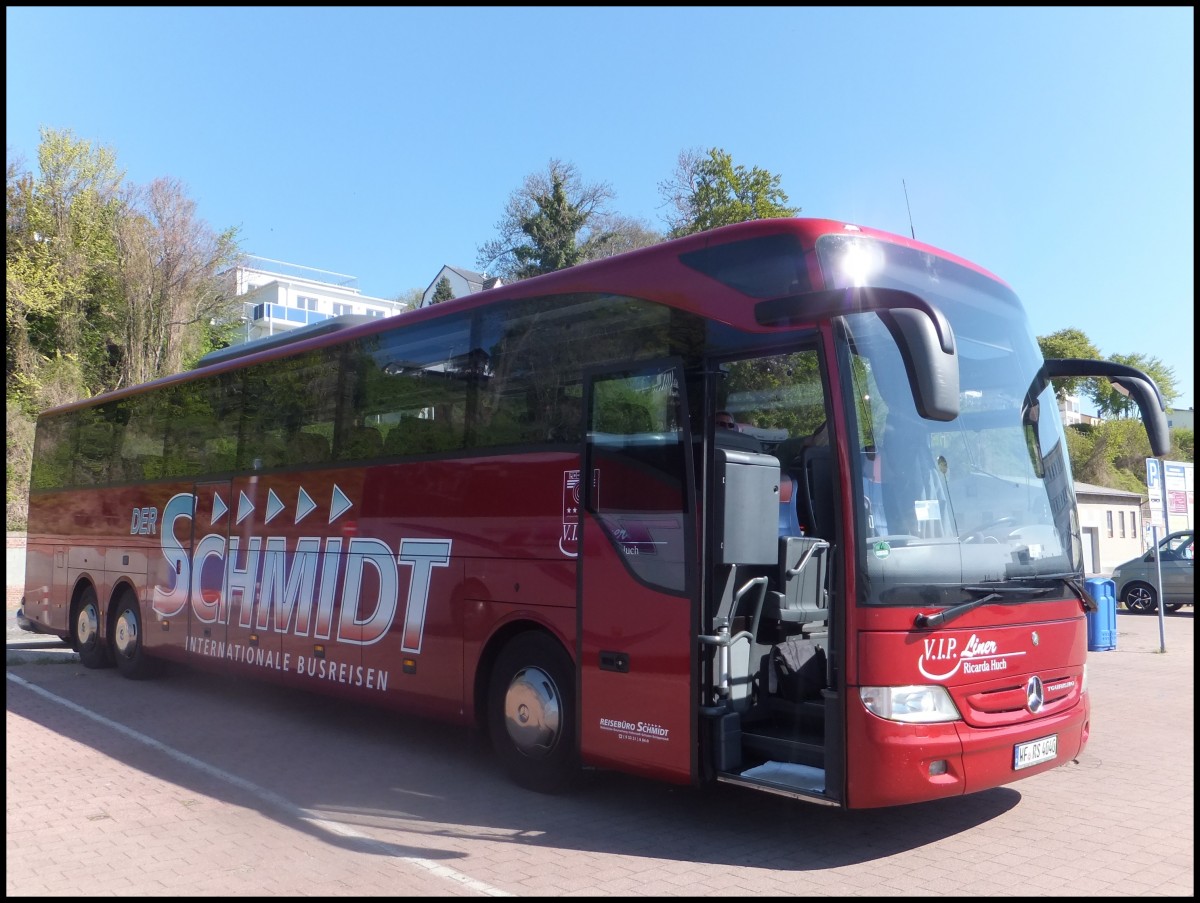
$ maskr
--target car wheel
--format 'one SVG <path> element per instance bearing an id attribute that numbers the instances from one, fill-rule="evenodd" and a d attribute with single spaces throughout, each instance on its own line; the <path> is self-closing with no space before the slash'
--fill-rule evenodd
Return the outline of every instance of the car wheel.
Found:
<path id="1" fill-rule="evenodd" d="M 511 778 L 521 787 L 543 793 L 556 793 L 567 789 L 574 783 L 580 772 L 576 747 L 576 723 L 574 673 L 572 660 L 560 644 L 543 633 L 526 633 L 515 638 L 502 650 L 494 666 L 488 697 L 488 729 L 494 751 Z"/>
<path id="2" fill-rule="evenodd" d="M 1126 587 L 1123 593 L 1122 600 L 1129 611 L 1140 613 L 1150 613 L 1157 610 L 1157 597 L 1155 589 L 1146 583 L 1136 582 Z"/>
<path id="3" fill-rule="evenodd" d="M 158 672 L 157 663 L 145 656 L 143 627 L 138 600 L 127 592 L 120 599 L 118 603 L 112 631 L 112 641 L 113 655 L 117 666 L 122 675 L 133 680 L 142 680 L 153 676 Z"/>
<path id="4" fill-rule="evenodd" d="M 88 669 L 98 669 L 111 666 L 112 662 L 106 645 L 102 640 L 100 634 L 100 616 L 97 596 L 94 587 L 88 586 L 83 591 L 72 607 L 71 626 L 71 646 L 78 655 L 82 664 Z"/>

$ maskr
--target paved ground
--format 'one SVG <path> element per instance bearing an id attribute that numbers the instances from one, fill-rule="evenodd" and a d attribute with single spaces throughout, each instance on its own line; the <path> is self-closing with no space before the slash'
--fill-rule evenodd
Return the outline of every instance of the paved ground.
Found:
<path id="1" fill-rule="evenodd" d="M 67 648 L 9 628 L 6 655 L 6 891 L 9 896 L 389 895 L 940 896 L 1194 896 L 1194 619 L 1188 609 L 1165 620 L 1165 655 L 1157 618 L 1119 613 L 1117 649 L 1090 655 L 1094 737 L 1078 763 L 1004 788 L 956 800 L 864 813 L 847 813 L 723 787 L 705 793 L 601 774 L 572 797 L 543 797 L 516 789 L 500 775 L 491 757 L 450 729 L 419 723 L 397 724 L 360 709 L 180 669 L 159 681 L 131 684 L 112 671 L 85 671 Z"/>

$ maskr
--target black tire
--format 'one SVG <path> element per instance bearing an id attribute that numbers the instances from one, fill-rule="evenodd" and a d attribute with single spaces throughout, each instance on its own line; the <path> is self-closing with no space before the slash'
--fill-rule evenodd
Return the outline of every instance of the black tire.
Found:
<path id="1" fill-rule="evenodd" d="M 72 607 L 70 629 L 71 647 L 79 656 L 81 662 L 86 668 L 95 669 L 110 667 L 112 662 L 107 645 L 101 638 L 100 629 L 100 614 L 97 596 L 94 587 L 88 586 L 83 591 Z"/>
<path id="2" fill-rule="evenodd" d="M 516 637 L 505 646 L 494 665 L 488 693 L 488 730 L 494 752 L 513 781 L 526 789 L 549 794 L 563 792 L 575 784 L 581 774 L 577 749 L 577 718 L 573 662 L 563 647 L 549 636 L 539 633 L 526 633 Z"/>
<path id="3" fill-rule="evenodd" d="M 159 671 L 158 663 L 145 655 L 143 625 L 138 602 L 130 593 L 124 593 L 118 601 L 111 633 L 112 654 L 118 669 L 124 677 L 135 680 L 142 680 L 155 676 Z"/>
<path id="4" fill-rule="evenodd" d="M 1174 613 L 1178 611 L 1183 607 L 1185 603 L 1165 603 L 1164 609 L 1168 613 Z"/>
<path id="5" fill-rule="evenodd" d="M 1143 614 L 1157 611 L 1158 600 L 1156 590 L 1148 584 L 1141 582 L 1134 582 L 1125 587 L 1122 594 L 1122 600 L 1129 611 Z"/>

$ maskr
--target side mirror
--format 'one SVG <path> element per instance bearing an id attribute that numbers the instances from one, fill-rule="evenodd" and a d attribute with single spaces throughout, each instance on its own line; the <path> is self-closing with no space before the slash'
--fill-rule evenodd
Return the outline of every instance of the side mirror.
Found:
<path id="1" fill-rule="evenodd" d="M 1039 378 L 1046 381 L 1056 378 L 1079 377 L 1109 379 L 1115 389 L 1122 394 L 1132 398 L 1138 406 L 1147 432 L 1153 455 L 1160 457 L 1168 453 L 1170 449 L 1169 430 L 1165 415 L 1166 404 L 1161 392 L 1150 376 L 1135 368 L 1109 361 L 1085 359 L 1046 359 L 1039 373 Z"/>
<path id="2" fill-rule="evenodd" d="M 756 304 L 755 314 L 758 324 L 768 326 L 786 326 L 817 322 L 866 311 L 877 311 L 900 348 L 916 409 L 922 418 L 939 421 L 953 421 L 959 414 L 959 372 L 954 335 L 949 323 L 937 307 L 911 292 L 887 288 L 858 287 L 810 292 L 770 299 Z"/>

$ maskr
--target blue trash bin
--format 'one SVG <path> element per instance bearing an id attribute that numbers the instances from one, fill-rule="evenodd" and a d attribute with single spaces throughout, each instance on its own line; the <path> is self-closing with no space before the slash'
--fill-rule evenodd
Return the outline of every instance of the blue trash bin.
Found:
<path id="1" fill-rule="evenodd" d="M 1096 611 L 1086 612 L 1087 623 L 1088 651 L 1106 651 L 1115 650 L 1117 642 L 1115 581 L 1105 578 L 1090 578 L 1085 581 L 1086 589 L 1098 606 Z"/>

